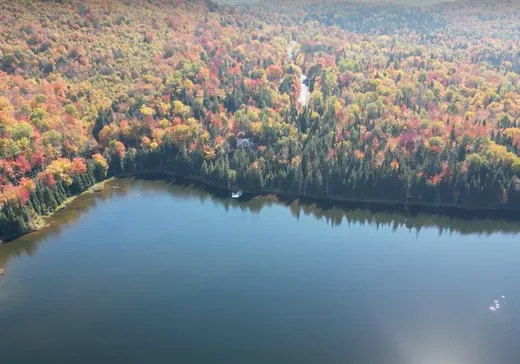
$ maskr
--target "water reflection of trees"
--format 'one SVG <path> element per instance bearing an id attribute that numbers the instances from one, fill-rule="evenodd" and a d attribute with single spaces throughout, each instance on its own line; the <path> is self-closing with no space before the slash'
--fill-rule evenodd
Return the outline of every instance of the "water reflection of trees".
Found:
<path id="1" fill-rule="evenodd" d="M 439 235 L 455 233 L 466 235 L 472 234 L 485 235 L 496 233 L 520 234 L 520 226 L 517 221 L 511 221 L 495 219 L 465 219 L 433 214 L 419 214 L 408 216 L 398 212 L 353 208 L 349 208 L 345 205 L 325 202 L 307 201 L 301 201 L 297 199 L 280 197 L 272 195 L 256 196 L 244 196 L 239 200 L 229 198 L 229 192 L 210 188 L 201 184 L 188 182 L 181 180 L 163 180 L 159 182 L 143 179 L 139 179 L 134 182 L 140 184 L 142 188 L 152 191 L 162 190 L 177 198 L 198 198 L 202 203 L 208 201 L 223 206 L 225 210 L 238 209 L 254 213 L 258 213 L 264 208 L 276 205 L 283 205 L 288 207 L 294 217 L 311 216 L 319 220 L 324 220 L 333 227 L 341 225 L 345 223 L 349 225 L 367 225 L 377 227 L 391 227 L 395 230 L 405 228 L 419 233 L 423 228 L 438 228 Z"/>
<path id="2" fill-rule="evenodd" d="M 40 230 L 21 237 L 12 242 L 6 244 L 0 245 L 0 268 L 3 268 L 10 259 L 26 255 L 32 256 L 36 253 L 40 244 L 60 236 L 64 229 L 68 227 L 83 216 L 89 213 L 99 202 L 111 199 L 122 194 L 127 194 L 129 190 L 129 186 L 121 190 L 113 188 L 112 184 L 107 184 L 107 188 L 97 193 L 87 193 L 80 196 L 65 208 L 55 212 L 52 216 L 46 219 L 46 226 Z"/>
<path id="3" fill-rule="evenodd" d="M 59 236 L 66 228 L 96 207 L 100 202 L 127 195 L 138 190 L 141 195 L 160 193 L 166 193 L 178 200 L 186 200 L 197 199 L 202 203 L 210 202 L 223 207 L 225 211 L 239 210 L 256 214 L 265 208 L 273 206 L 286 206 L 294 217 L 298 219 L 302 216 L 311 216 L 316 219 L 325 221 L 333 227 L 345 224 L 362 226 L 391 227 L 395 230 L 402 228 L 406 228 L 419 234 L 422 228 L 438 228 L 439 235 L 455 233 L 466 235 L 473 234 L 486 235 L 496 233 L 516 234 L 520 232 L 520 225 L 512 221 L 500 220 L 484 220 L 460 219 L 442 215 L 420 214 L 413 216 L 406 216 L 400 213 L 388 211 L 373 211 L 365 209 L 349 209 L 339 205 L 330 203 L 321 203 L 284 198 L 272 195 L 258 196 L 244 196 L 239 200 L 231 199 L 228 192 L 210 188 L 201 184 L 189 182 L 181 179 L 157 180 L 152 180 L 140 178 L 125 178 L 108 183 L 103 191 L 83 195 L 79 197 L 64 209 L 56 212 L 52 217 L 47 220 L 48 226 L 40 231 L 24 236 L 11 243 L 0 246 L 0 268 L 4 267 L 7 260 L 24 255 L 33 255 L 37 251 L 39 244 Z"/>

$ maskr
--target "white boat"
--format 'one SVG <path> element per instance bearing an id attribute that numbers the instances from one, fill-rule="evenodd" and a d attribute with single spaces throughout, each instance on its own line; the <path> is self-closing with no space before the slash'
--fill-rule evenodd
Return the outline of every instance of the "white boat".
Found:
<path id="1" fill-rule="evenodd" d="M 231 197 L 237 199 L 241 197 L 243 193 L 244 192 L 240 190 L 236 192 L 232 192 L 232 193 Z"/>

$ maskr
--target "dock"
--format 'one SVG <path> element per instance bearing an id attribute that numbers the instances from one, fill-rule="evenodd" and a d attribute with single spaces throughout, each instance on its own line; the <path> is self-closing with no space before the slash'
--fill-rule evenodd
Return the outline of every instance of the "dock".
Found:
<path id="1" fill-rule="evenodd" d="M 240 190 L 236 192 L 232 192 L 231 197 L 237 199 L 241 197 L 243 193 L 243 192 L 244 191 Z"/>

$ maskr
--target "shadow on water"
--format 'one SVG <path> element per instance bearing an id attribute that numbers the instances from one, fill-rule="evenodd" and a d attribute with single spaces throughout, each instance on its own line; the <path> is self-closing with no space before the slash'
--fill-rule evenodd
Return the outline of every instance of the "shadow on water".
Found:
<path id="1" fill-rule="evenodd" d="M 229 191 L 210 187 L 204 184 L 180 178 L 158 178 L 158 176 L 145 176 L 121 178 L 107 183 L 105 189 L 96 193 L 90 193 L 80 196 L 65 208 L 55 213 L 47 221 L 47 226 L 39 231 L 26 235 L 7 244 L 0 245 L 0 268 L 3 268 L 9 259 L 23 255 L 34 255 L 40 244 L 57 236 L 68 226 L 87 214 L 101 202 L 127 195 L 137 189 L 143 193 L 166 193 L 177 199 L 197 199 L 202 203 L 209 201 L 224 208 L 226 212 L 237 210 L 257 214 L 265 208 L 273 206 L 285 206 L 297 220 L 302 216 L 311 216 L 318 220 L 323 220 L 333 228 L 343 224 L 360 226 L 391 227 L 394 231 L 403 227 L 419 235 L 421 229 L 436 228 L 439 234 L 484 235 L 499 233 L 517 235 L 520 231 L 520 224 L 511 221 L 494 219 L 463 219 L 440 215 L 419 213 L 407 216 L 391 208 L 374 210 L 357 207 L 348 207 L 343 203 L 326 202 L 307 199 L 299 199 L 268 194 L 264 195 L 253 195 L 245 194 L 239 199 L 231 199 Z"/>
<path id="2" fill-rule="evenodd" d="M 496 233 L 502 233 L 515 235 L 520 233 L 520 225 L 517 220 L 485 219 L 474 218 L 470 215 L 458 217 L 438 214 L 418 213 L 402 214 L 398 208 L 390 207 L 379 207 L 375 209 L 367 209 L 358 204 L 314 200 L 305 198 L 294 198 L 270 194 L 256 195 L 244 193 L 240 199 L 231 199 L 229 191 L 208 186 L 203 183 L 195 182 L 181 178 L 158 178 L 158 176 L 151 175 L 130 178 L 135 182 L 149 184 L 152 191 L 160 190 L 169 194 L 176 198 L 190 198 L 197 197 L 202 202 L 209 200 L 218 205 L 223 206 L 225 210 L 236 209 L 253 213 L 258 213 L 264 208 L 276 205 L 286 206 L 297 219 L 301 216 L 311 216 L 318 220 L 324 220 L 333 227 L 341 225 L 345 223 L 349 225 L 372 225 L 376 227 L 391 227 L 395 230 L 403 228 L 419 232 L 424 228 L 438 228 L 439 235 L 456 233 L 463 235 L 488 235 Z"/>

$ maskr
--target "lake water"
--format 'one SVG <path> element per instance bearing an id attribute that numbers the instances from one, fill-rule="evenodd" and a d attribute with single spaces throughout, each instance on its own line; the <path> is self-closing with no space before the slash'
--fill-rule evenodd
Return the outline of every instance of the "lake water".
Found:
<path id="1" fill-rule="evenodd" d="M 0 247 L 0 267 L 6 270 L 0 282 L 0 356 L 2 363 L 255 363 L 458 364 L 516 364 L 520 362 L 520 224 L 497 221 L 464 221 L 426 215 L 414 217 L 328 208 L 288 201 L 278 202 L 270 196 L 237 201 L 190 186 L 130 179 L 112 182 L 99 194 L 84 195 L 52 218 L 48 228 Z"/>

